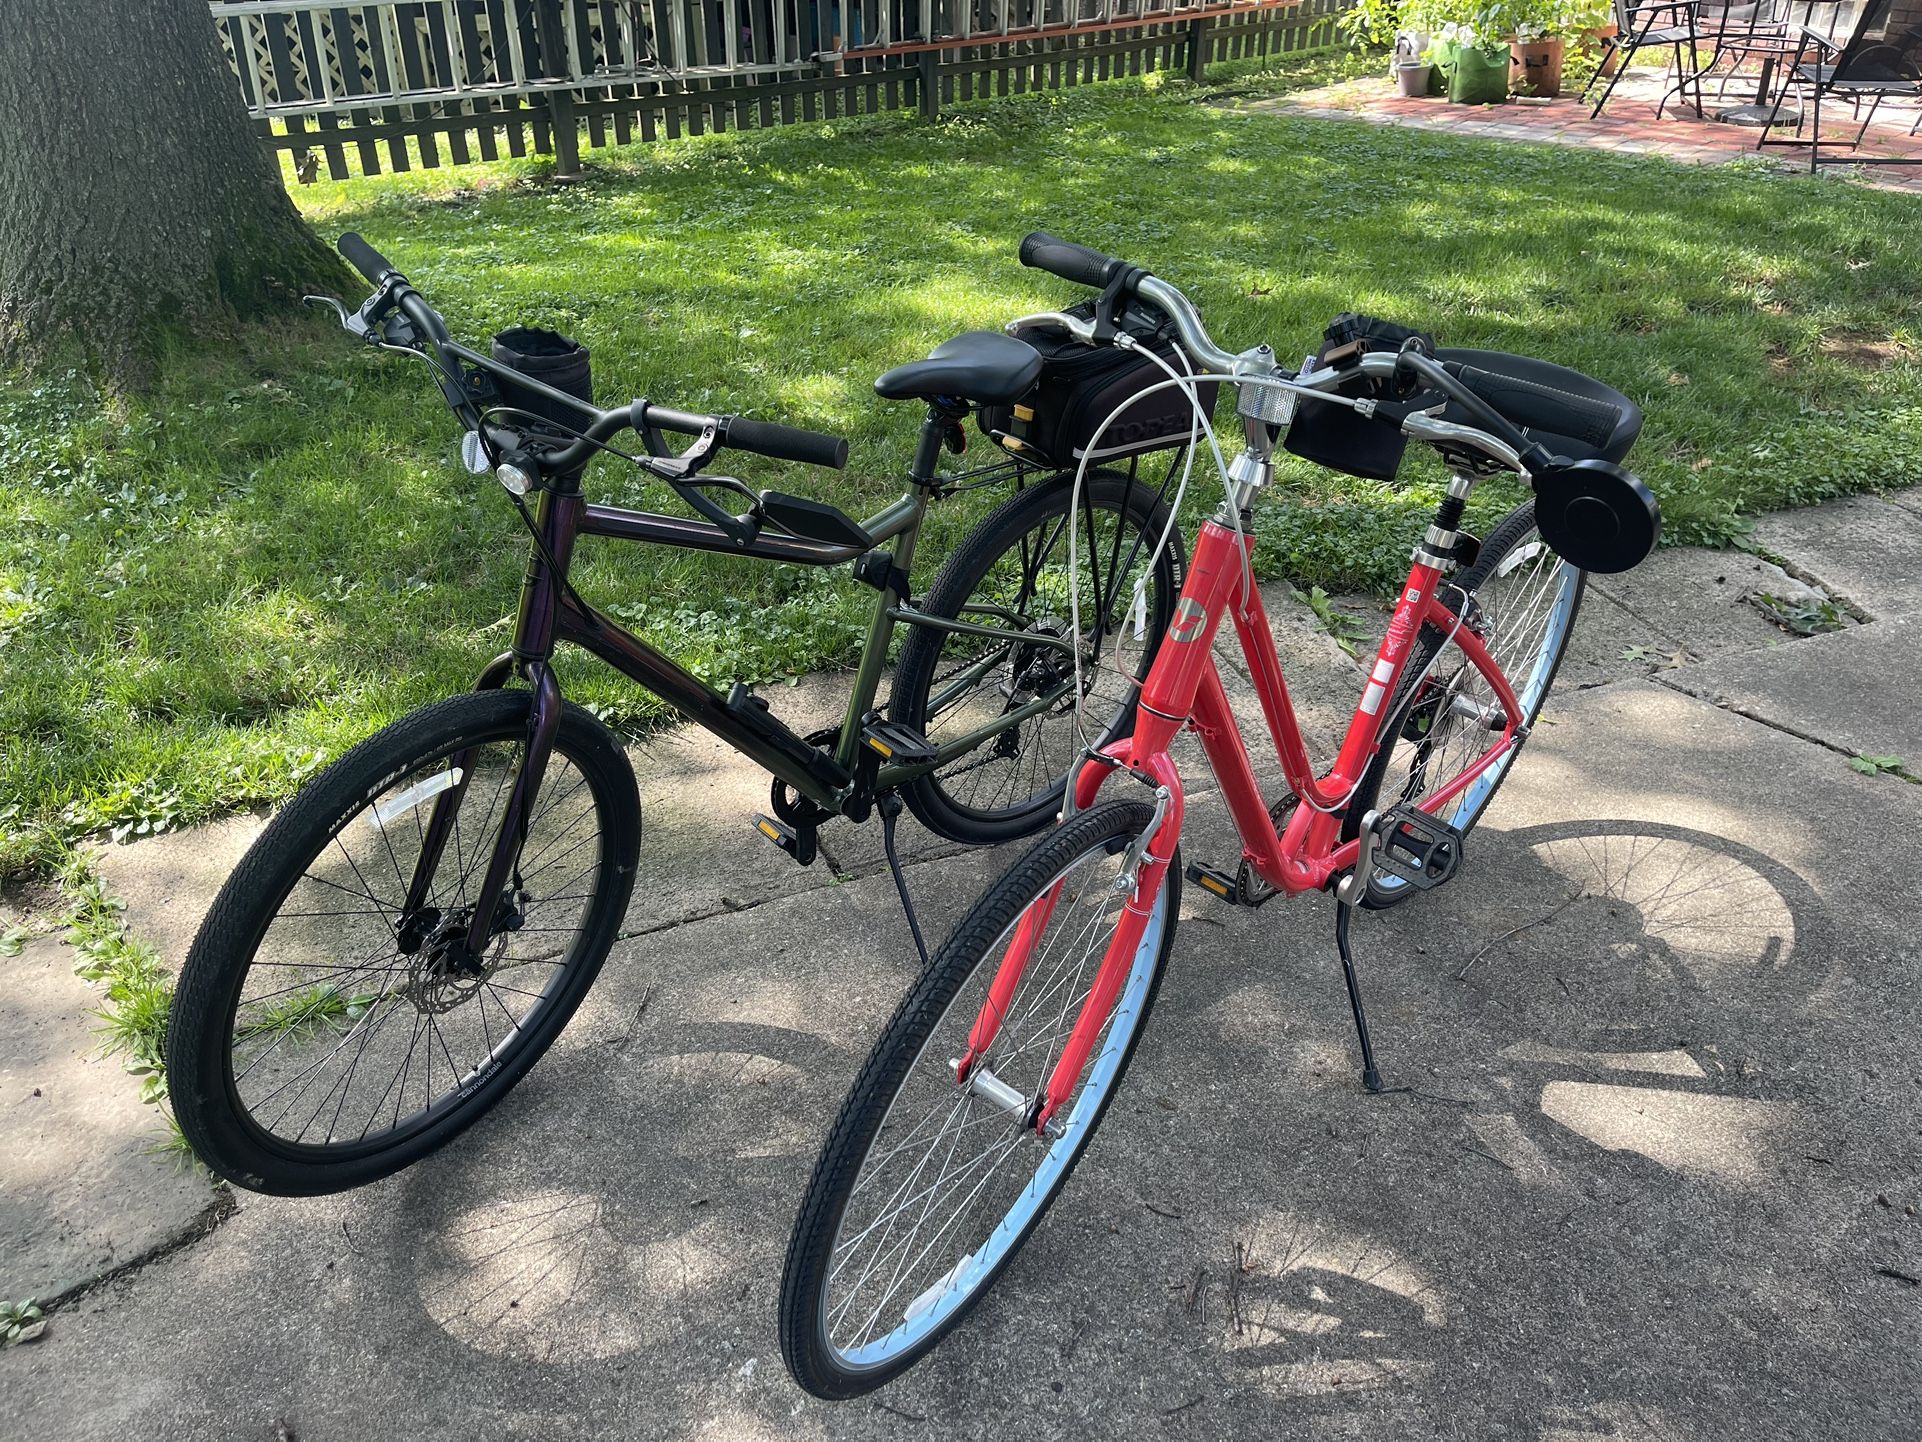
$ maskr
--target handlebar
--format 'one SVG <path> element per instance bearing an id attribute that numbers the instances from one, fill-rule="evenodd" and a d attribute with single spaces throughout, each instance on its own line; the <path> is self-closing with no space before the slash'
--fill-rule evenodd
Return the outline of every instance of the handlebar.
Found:
<path id="1" fill-rule="evenodd" d="M 1154 304 L 1173 322 L 1182 346 L 1193 362 L 1207 370 L 1309 393 L 1322 403 L 1356 404 L 1352 399 L 1328 394 L 1349 370 L 1328 370 L 1297 376 L 1276 366 L 1266 346 L 1235 355 L 1210 339 L 1194 304 L 1174 286 L 1132 263 L 1042 232 L 1032 232 L 1020 244 L 1021 263 L 1080 284 L 1118 289 Z M 1357 363 L 1364 373 L 1403 380 L 1418 379 L 1459 406 L 1475 423 L 1474 427 L 1439 419 L 1416 410 L 1386 413 L 1410 437 L 1436 443 L 1467 446 L 1514 470 L 1532 476 L 1544 473 L 1555 461 L 1550 452 L 1477 392 L 1471 381 L 1488 374 L 1457 363 L 1445 363 L 1416 351 L 1360 355 Z M 1556 402 L 1606 433 L 1620 420 L 1613 407 L 1555 393 Z M 1066 326 L 1083 343 L 1097 343 L 1095 324 L 1052 313 L 1044 318 Z M 1518 380 L 1513 384 L 1532 393 L 1547 390 Z M 1378 407 L 1366 403 L 1363 408 L 1371 415 Z"/>
<path id="2" fill-rule="evenodd" d="M 443 319 L 407 281 L 398 269 L 359 234 L 350 232 L 339 237 L 338 250 L 376 290 L 355 314 L 330 299 L 347 330 L 371 342 L 417 353 L 430 360 L 444 395 L 455 412 L 495 450 L 523 448 L 528 439 L 516 430 L 487 422 L 462 377 L 475 370 L 510 378 L 518 392 L 531 392 L 582 417 L 575 440 L 539 453 L 540 467 L 558 475 L 580 468 L 614 436 L 627 429 L 643 433 L 666 431 L 710 439 L 677 456 L 653 455 L 634 458 L 647 469 L 680 487 L 690 481 L 714 452 L 724 446 L 772 458 L 841 470 L 847 464 L 848 446 L 844 438 L 776 423 L 687 412 L 639 400 L 617 410 L 601 410 L 487 355 L 453 342 Z M 413 334 L 389 333 L 385 322 L 396 311 L 411 325 Z"/>
<path id="3" fill-rule="evenodd" d="M 1020 244 L 1019 257 L 1022 265 L 1045 271 L 1065 280 L 1095 288 L 1104 288 L 1127 271 L 1140 269 L 1120 259 L 1078 244 L 1061 240 L 1047 233 L 1036 231 L 1028 234 Z"/>
<path id="4" fill-rule="evenodd" d="M 756 421 L 735 417 L 722 417 L 721 438 L 729 446 L 772 458 L 793 461 L 838 470 L 845 467 L 848 457 L 847 439 L 782 424 Z"/>

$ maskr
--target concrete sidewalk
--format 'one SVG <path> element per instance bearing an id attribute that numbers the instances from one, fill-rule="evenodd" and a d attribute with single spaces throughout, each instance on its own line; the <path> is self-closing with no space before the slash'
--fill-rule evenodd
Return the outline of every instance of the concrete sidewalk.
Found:
<path id="1" fill-rule="evenodd" d="M 704 737 L 677 733 L 638 751 L 648 829 L 630 932 L 563 1040 L 497 1111 L 443 1153 L 387 1182 L 339 1197 L 294 1202 L 243 1196 L 208 1229 L 205 1193 L 155 1199 L 139 1239 L 114 1243 L 115 1264 L 152 1255 L 56 1308 L 45 1340 L 0 1354 L 0 1431 L 57 1439 L 1297 1437 L 1913 1440 L 1922 1392 L 1922 955 L 1910 865 L 1922 786 L 1850 770 L 1845 753 L 1898 754 L 1922 770 L 1915 639 L 1922 509 L 1898 496 L 1767 518 L 1756 536 L 1793 574 L 1744 554 L 1673 551 L 1593 587 L 1544 723 L 1449 888 L 1355 927 L 1390 1095 L 1363 1094 L 1324 901 L 1230 911 L 1192 891 L 1154 1022 L 1087 1164 L 993 1295 L 926 1363 L 869 1400 L 814 1403 L 784 1375 L 773 1307 L 788 1229 L 824 1130 L 914 966 L 872 826 L 826 833 L 835 866 L 802 871 L 751 835 L 766 783 Z M 253 820 L 117 851 L 103 865 L 137 927 L 176 961 Z M 1298 607 L 1276 601 L 1277 628 L 1314 729 L 1332 733 L 1359 678 Z M 931 933 L 942 934 L 1011 854 L 956 852 L 917 832 L 909 871 Z M 1858 622 L 1830 636 L 1790 638 L 1743 598 L 1801 584 L 1834 594 Z M 1232 862 L 1232 831 L 1198 768 L 1186 854 Z M 27 1076 L 14 1069 L 0 1098 L 7 1152 Z M 778 699 L 776 709 L 832 709 L 833 683 Z M 19 961 L 0 964 L 0 990 L 18 995 Z M 28 1256 L 9 1241 L 4 1288 Z"/>

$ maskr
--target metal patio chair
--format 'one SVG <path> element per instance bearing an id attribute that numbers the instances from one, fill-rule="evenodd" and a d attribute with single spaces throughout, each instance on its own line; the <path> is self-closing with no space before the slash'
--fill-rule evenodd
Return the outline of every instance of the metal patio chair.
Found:
<path id="1" fill-rule="evenodd" d="M 1803 116 L 1809 126 L 1806 138 L 1799 121 L 1794 138 L 1774 138 L 1765 127 L 1757 146 L 1806 147 L 1812 174 L 1820 164 L 1922 164 L 1922 157 L 1855 155 L 1882 102 L 1891 97 L 1922 100 L 1922 9 L 1911 0 L 1864 0 L 1846 39 L 1840 42 L 1814 28 L 1800 25 L 1798 47 L 1785 84 L 1774 105 L 1777 115 L 1791 90 L 1804 96 Z M 1842 141 L 1824 139 L 1821 126 L 1824 100 L 1847 102 L 1860 122 L 1852 138 Z M 1845 145 L 1850 155 L 1823 155 L 1823 147 Z"/>
<path id="2" fill-rule="evenodd" d="M 1698 35 L 1711 52 L 1698 77 L 1698 93 L 1705 94 L 1710 81 L 1714 79 L 1714 98 L 1703 103 L 1721 106 L 1746 67 L 1754 66 L 1755 90 L 1752 100 L 1713 110 L 1714 119 L 1757 128 L 1781 121 L 1773 106 L 1777 72 L 1792 60 L 1803 41 L 1800 26 L 1814 28 L 1831 37 L 1854 13 L 1849 0 L 1748 0 L 1714 9 L 1705 5 L 1697 11 Z"/>
<path id="3" fill-rule="evenodd" d="M 1695 90 L 1694 109 L 1700 114 L 1697 49 L 1700 37 L 1697 25 L 1698 0 L 1613 0 L 1617 34 L 1608 39 L 1600 66 L 1582 93 L 1583 101 L 1606 72 L 1606 83 L 1591 112 L 1591 119 L 1599 117 L 1636 53 L 1649 49 L 1670 49 L 1672 53 L 1668 74 L 1674 78 L 1655 106 L 1657 119 L 1670 99 Z"/>

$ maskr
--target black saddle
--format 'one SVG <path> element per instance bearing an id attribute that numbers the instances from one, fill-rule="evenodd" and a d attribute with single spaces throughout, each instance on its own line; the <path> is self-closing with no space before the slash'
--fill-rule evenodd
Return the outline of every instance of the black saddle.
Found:
<path id="1" fill-rule="evenodd" d="M 1041 355 L 1026 342 L 999 332 L 978 331 L 963 334 L 939 345 L 926 359 L 894 368 L 875 380 L 874 389 L 881 397 L 893 399 L 942 397 L 969 401 L 979 405 L 1009 404 L 1027 392 L 1037 379 L 1043 364 Z"/>
<path id="2" fill-rule="evenodd" d="M 1435 353 L 1438 359 L 1464 367 L 1459 378 L 1510 421 L 1524 428 L 1549 451 L 1576 460 L 1622 461 L 1639 435 L 1644 420 L 1640 408 L 1625 395 L 1577 371 L 1529 357 L 1493 351 L 1442 348 Z M 1452 404 L 1443 414 L 1443 419 L 1474 425 L 1474 419 Z"/>

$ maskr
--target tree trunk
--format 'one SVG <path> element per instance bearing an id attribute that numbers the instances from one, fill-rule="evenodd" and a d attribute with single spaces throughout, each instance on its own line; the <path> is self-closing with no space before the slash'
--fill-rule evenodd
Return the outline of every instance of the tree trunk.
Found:
<path id="1" fill-rule="evenodd" d="M 301 220 L 241 99 L 239 87 L 218 45 L 206 0 L 10 0 L 0 17 L 0 358 L 19 363 L 75 344 L 120 383 L 139 383 L 150 369 L 154 344 L 166 328 L 215 329 L 297 299 L 301 288 L 339 289 L 350 283 L 340 264 Z"/>

